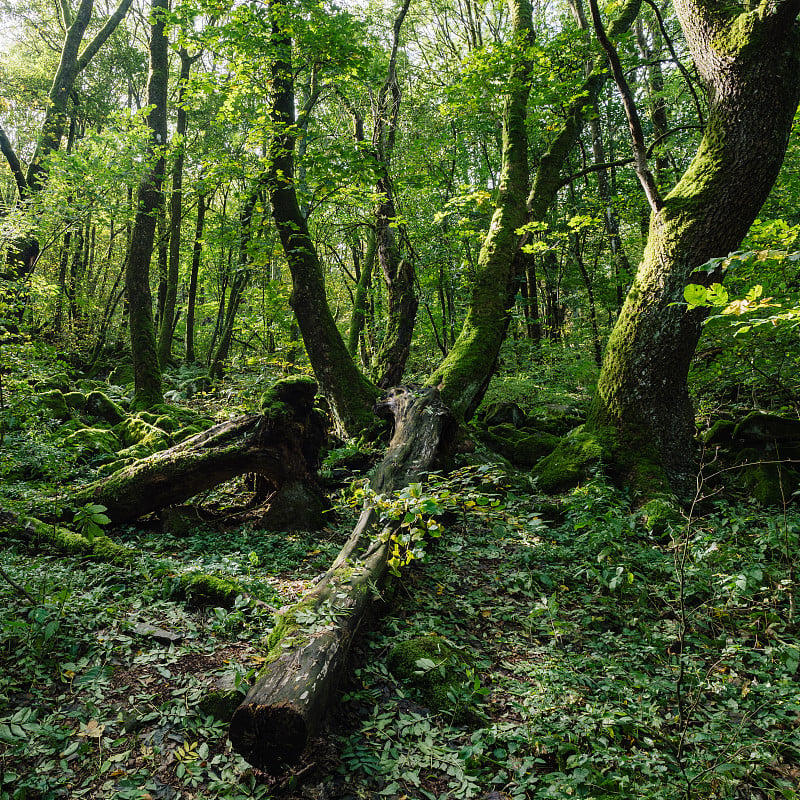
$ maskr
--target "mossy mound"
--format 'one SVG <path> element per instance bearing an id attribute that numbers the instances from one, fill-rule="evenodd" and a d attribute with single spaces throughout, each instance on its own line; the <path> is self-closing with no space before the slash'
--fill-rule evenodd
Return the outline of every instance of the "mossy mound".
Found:
<path id="1" fill-rule="evenodd" d="M 734 439 L 734 432 L 737 426 L 736 422 L 729 420 L 716 420 L 711 427 L 700 435 L 700 440 L 707 445 L 728 445 Z"/>
<path id="2" fill-rule="evenodd" d="M 586 480 L 599 465 L 604 455 L 604 449 L 596 437 L 585 430 L 584 426 L 580 426 L 561 439 L 554 451 L 540 460 L 532 472 L 538 483 L 538 488 L 547 493 L 557 493 L 574 487 Z"/>
<path id="3" fill-rule="evenodd" d="M 126 415 L 125 411 L 115 402 L 108 397 L 104 392 L 94 390 L 87 396 L 85 408 L 87 414 L 104 420 L 113 425 L 117 425 L 125 419 Z"/>
<path id="4" fill-rule="evenodd" d="M 48 416 L 52 418 L 65 420 L 70 418 L 70 410 L 66 402 L 63 392 L 59 389 L 49 389 L 38 394 L 38 403 Z"/>
<path id="5" fill-rule="evenodd" d="M 102 428 L 92 427 L 80 429 L 69 435 L 65 440 L 65 445 L 79 449 L 82 453 L 95 455 L 102 454 L 115 454 L 120 446 L 119 439 L 113 431 Z"/>
<path id="6" fill-rule="evenodd" d="M 747 448 L 738 454 L 737 460 L 740 465 L 740 477 L 743 488 L 758 502 L 764 506 L 782 507 L 792 499 L 792 495 L 800 485 L 800 474 L 779 461 L 765 456 L 762 450 L 755 448 Z"/>
<path id="7" fill-rule="evenodd" d="M 237 595 L 243 591 L 239 583 L 233 579 L 201 573 L 194 573 L 181 576 L 180 583 L 180 591 L 190 605 L 197 607 L 213 607 L 232 608 Z"/>
<path id="8" fill-rule="evenodd" d="M 166 432 L 148 422 L 139 414 L 128 417 L 116 425 L 113 429 L 120 441 L 126 448 L 136 445 L 145 445 L 152 452 L 169 447 L 169 440 Z"/>
<path id="9" fill-rule="evenodd" d="M 397 679 L 406 687 L 410 687 L 421 703 L 434 711 L 450 715 L 456 724 L 475 719 L 477 708 L 468 691 L 471 685 L 467 671 L 470 665 L 465 656 L 437 634 L 427 634 L 400 642 L 393 647 L 388 658 L 388 666 Z"/>
<path id="10" fill-rule="evenodd" d="M 498 452 L 514 464 L 523 467 L 532 467 L 541 459 L 553 451 L 559 443 L 559 438 L 549 433 L 524 429 L 520 430 L 509 423 L 505 423 L 490 428 L 484 433 L 479 436 L 490 448 Z"/>
<path id="11" fill-rule="evenodd" d="M 40 394 L 55 390 L 59 391 L 63 394 L 69 392 L 71 383 L 69 376 L 65 373 L 57 373 L 34 384 L 33 390 L 36 394 Z"/>
<path id="12" fill-rule="evenodd" d="M 312 406 L 318 388 L 315 380 L 309 376 L 297 375 L 276 381 L 262 396 L 259 408 L 263 414 L 273 419 L 277 419 L 291 416 L 294 409 Z"/>
<path id="13" fill-rule="evenodd" d="M 158 417 L 168 417 L 175 422 L 177 427 L 184 425 L 199 424 L 202 418 L 203 424 L 206 422 L 205 418 L 199 417 L 197 413 L 191 409 L 169 404 L 162 403 L 152 407 L 150 411 Z M 213 424 L 209 419 L 208 423 Z"/>
<path id="14" fill-rule="evenodd" d="M 655 497 L 647 502 L 641 509 L 642 520 L 646 529 L 654 535 L 660 536 L 683 525 L 685 521 L 676 498 L 664 497 Z"/>
<path id="15" fill-rule="evenodd" d="M 86 407 L 87 398 L 82 392 L 78 391 L 64 393 L 64 401 L 69 409 L 77 411 L 84 411 Z"/>
<path id="16" fill-rule="evenodd" d="M 586 417 L 586 413 L 580 409 L 570 405 L 554 403 L 547 403 L 537 406 L 530 416 L 527 426 L 558 436 L 564 436 L 572 430 L 583 423 Z"/>
<path id="17" fill-rule="evenodd" d="M 479 416 L 480 421 L 488 428 L 501 425 L 510 425 L 516 428 L 523 427 L 526 423 L 526 416 L 523 410 L 515 403 L 508 401 L 494 401 L 486 406 L 481 412 Z"/>

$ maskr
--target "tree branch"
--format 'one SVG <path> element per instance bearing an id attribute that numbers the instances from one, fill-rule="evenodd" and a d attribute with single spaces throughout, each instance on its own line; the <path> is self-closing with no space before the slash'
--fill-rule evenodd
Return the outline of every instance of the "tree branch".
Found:
<path id="1" fill-rule="evenodd" d="M 597 37 L 606 54 L 613 77 L 621 94 L 631 135 L 636 171 L 650 206 L 654 213 L 658 213 L 663 206 L 663 201 L 647 162 L 647 156 L 642 127 L 631 90 L 624 76 L 618 53 L 609 39 L 603 25 L 596 0 L 589 0 L 591 14 Z"/>
<path id="2" fill-rule="evenodd" d="M 133 0 L 121 0 L 120 4 L 101 30 L 97 33 L 93 40 L 88 44 L 81 54 L 77 62 L 77 73 L 79 73 L 84 69 L 113 32 L 121 21 L 125 16 Z"/>
<path id="3" fill-rule="evenodd" d="M 18 190 L 20 200 L 24 200 L 27 197 L 29 188 L 25 176 L 18 158 L 3 128 L 0 126 L 0 152 L 2 152 L 6 159 L 14 177 Z"/>
<path id="4" fill-rule="evenodd" d="M 671 38 L 668 33 L 660 10 L 654 0 L 644 0 L 654 12 L 656 18 L 665 43 L 671 55 L 674 62 L 683 76 L 689 90 L 692 95 L 699 122 L 702 128 L 705 125 L 703 112 L 700 100 L 694 88 L 694 84 L 688 71 L 680 60 L 677 55 Z"/>

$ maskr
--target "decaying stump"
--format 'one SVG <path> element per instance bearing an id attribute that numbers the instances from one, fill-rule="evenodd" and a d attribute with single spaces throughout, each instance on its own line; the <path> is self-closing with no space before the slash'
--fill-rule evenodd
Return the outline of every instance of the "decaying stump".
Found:
<path id="1" fill-rule="evenodd" d="M 274 774 L 298 759 L 307 742 L 321 722 L 343 672 L 350 643 L 370 603 L 375 589 L 380 587 L 386 575 L 392 540 L 382 541 L 378 515 L 368 500 L 350 537 L 323 579 L 298 603 L 282 613 L 270 638 L 271 646 L 263 672 L 233 715 L 228 733 L 234 748 L 255 766 Z M 448 410 L 443 406 L 435 389 L 415 390 L 400 388 L 388 391 L 376 408 L 376 414 L 394 419 L 394 432 L 388 448 L 369 485 L 376 494 L 387 494 L 401 488 L 431 468 L 435 458 L 447 447 L 455 426 Z"/>
<path id="2" fill-rule="evenodd" d="M 277 487 L 290 483 L 300 483 L 314 490 L 316 485 L 314 476 L 325 434 L 324 415 L 313 407 L 317 387 L 313 380 L 301 378 L 279 381 L 265 395 L 262 414 L 244 416 L 215 426 L 169 449 L 156 453 L 90 485 L 71 500 L 74 504 L 97 503 L 105 506 L 107 515 L 116 523 L 133 520 L 149 512 L 180 503 L 197 494 L 242 474 L 257 472 Z"/>

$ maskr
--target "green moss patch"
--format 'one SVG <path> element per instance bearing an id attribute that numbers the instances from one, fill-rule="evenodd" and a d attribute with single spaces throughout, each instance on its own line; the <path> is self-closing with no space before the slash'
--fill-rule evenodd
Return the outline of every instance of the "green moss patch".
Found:
<path id="1" fill-rule="evenodd" d="M 559 445 L 559 438 L 549 433 L 519 429 L 509 423 L 505 423 L 491 427 L 479 437 L 492 449 L 499 453 L 516 465 L 524 467 L 532 467 L 542 458 L 552 452 Z"/>
<path id="2" fill-rule="evenodd" d="M 302 375 L 297 375 L 277 381 L 262 395 L 260 409 L 264 415 L 274 419 L 290 416 L 296 408 L 311 408 L 317 391 L 317 383 L 313 378 Z"/>
<path id="3" fill-rule="evenodd" d="M 70 415 L 70 411 L 62 391 L 58 389 L 51 389 L 41 392 L 38 396 L 38 401 L 41 408 L 45 410 L 46 414 L 51 417 L 57 419 L 69 419 Z"/>
<path id="4" fill-rule="evenodd" d="M 98 391 L 93 391 L 86 397 L 86 413 L 90 415 L 104 420 L 113 425 L 119 424 L 125 419 L 126 413 L 119 405 L 108 397 L 105 393 Z"/>
<path id="5" fill-rule="evenodd" d="M 214 607 L 231 608 L 237 595 L 243 592 L 242 588 L 238 582 L 230 578 L 201 573 L 193 573 L 181 576 L 180 590 L 190 604 L 197 607 Z"/>
<path id="6" fill-rule="evenodd" d="M 397 679 L 406 687 L 410 687 L 417 696 L 420 702 L 434 711 L 452 715 L 454 723 L 466 722 L 475 717 L 477 708 L 468 694 L 468 671 L 471 665 L 462 653 L 437 634 L 427 634 L 403 641 L 393 646 L 388 659 L 388 666 Z"/>
<path id="7" fill-rule="evenodd" d="M 562 439 L 553 452 L 543 458 L 533 469 L 533 475 L 537 478 L 539 488 L 546 493 L 557 493 L 576 486 L 587 479 L 599 465 L 604 455 L 604 449 L 596 437 L 581 426 Z"/>

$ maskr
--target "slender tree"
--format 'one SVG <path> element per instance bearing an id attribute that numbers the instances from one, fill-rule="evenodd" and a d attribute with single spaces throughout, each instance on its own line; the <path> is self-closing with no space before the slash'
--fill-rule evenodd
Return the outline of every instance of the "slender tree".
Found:
<path id="1" fill-rule="evenodd" d="M 150 41 L 150 61 L 147 92 L 151 110 L 148 116 L 148 125 L 151 131 L 149 166 L 139 185 L 136 214 L 130 241 L 125 284 L 129 309 L 130 338 L 135 380 L 134 407 L 146 407 L 162 402 L 161 373 L 157 351 L 153 319 L 152 298 L 150 287 L 150 264 L 153 251 L 157 216 L 164 203 L 162 188 L 165 170 L 165 150 L 167 138 L 168 43 L 165 31 L 165 15 L 169 7 L 169 0 L 151 0 Z"/>

